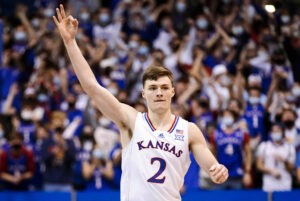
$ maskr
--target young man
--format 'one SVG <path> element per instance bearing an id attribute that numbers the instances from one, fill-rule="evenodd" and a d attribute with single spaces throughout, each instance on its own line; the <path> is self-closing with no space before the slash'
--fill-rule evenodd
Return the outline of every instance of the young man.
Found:
<path id="1" fill-rule="evenodd" d="M 117 124 L 120 130 L 121 136 L 121 142 L 123 150 L 122 157 L 121 199 L 121 201 L 144 200 L 158 201 L 165 200 L 180 200 L 180 195 L 179 191 L 183 183 L 184 176 L 189 166 L 190 161 L 189 156 L 189 151 L 192 151 L 198 163 L 210 176 L 215 183 L 221 183 L 225 182 L 228 176 L 228 172 L 224 165 L 219 164 L 207 147 L 205 140 L 201 132 L 196 125 L 188 122 L 172 114 L 170 108 L 171 100 L 174 95 L 173 80 L 173 75 L 168 69 L 161 67 L 151 67 L 147 69 L 143 76 L 143 87 L 142 96 L 146 99 L 148 107 L 148 113 L 139 113 L 131 107 L 125 104 L 120 103 L 110 92 L 98 84 L 88 64 L 82 55 L 77 45 L 75 38 L 78 26 L 78 21 L 71 16 L 66 17 L 63 6 L 61 4 L 60 9 L 56 9 L 58 20 L 54 15 L 53 19 L 60 33 L 66 48 L 75 72 L 84 90 L 96 103 L 99 110 L 108 118 Z"/>

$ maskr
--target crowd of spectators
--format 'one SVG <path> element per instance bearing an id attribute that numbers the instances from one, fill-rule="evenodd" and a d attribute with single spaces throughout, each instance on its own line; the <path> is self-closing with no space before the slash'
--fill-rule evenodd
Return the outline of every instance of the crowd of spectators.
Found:
<path id="1" fill-rule="evenodd" d="M 276 9 L 274 13 L 267 12 L 263 0 L 222 0 L 218 1 L 204 0 L 97 0 L 25 0 L 15 1 L 1 0 L 0 5 L 0 28 L 2 36 L 0 54 L 0 190 L 36 190 L 57 191 L 119 189 L 121 173 L 121 149 L 119 131 L 115 124 L 103 116 L 96 106 L 83 91 L 73 71 L 62 42 L 53 22 L 52 18 L 59 3 L 63 3 L 68 13 L 79 19 L 79 28 L 76 38 L 82 52 L 92 69 L 99 83 L 107 88 L 119 101 L 130 105 L 142 112 L 146 112 L 147 108 L 141 96 L 142 85 L 141 76 L 144 70 L 152 65 L 165 66 L 174 73 L 176 94 L 173 99 L 172 112 L 197 124 L 201 129 L 217 159 L 229 169 L 229 181 L 222 185 L 215 185 L 211 183 L 206 173 L 199 168 L 193 157 L 191 166 L 185 178 L 185 184 L 181 192 L 191 188 L 212 189 L 262 189 L 266 191 L 284 191 L 299 188 L 300 178 L 300 22 L 299 7 L 292 1 L 272 1 Z"/>

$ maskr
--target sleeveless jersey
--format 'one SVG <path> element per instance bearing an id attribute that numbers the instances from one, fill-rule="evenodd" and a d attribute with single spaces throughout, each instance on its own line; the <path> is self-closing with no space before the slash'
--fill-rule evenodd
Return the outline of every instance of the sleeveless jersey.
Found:
<path id="1" fill-rule="evenodd" d="M 190 163 L 188 143 L 188 122 L 177 116 L 175 116 L 172 126 L 168 131 L 159 131 L 154 128 L 149 118 L 147 113 L 138 113 L 136 120 L 132 138 L 129 144 L 122 152 L 122 167 L 121 190 L 121 201 L 161 201 L 165 200 L 170 201 L 176 201 L 181 199 L 179 191 L 183 184 L 185 175 L 189 167 Z"/>

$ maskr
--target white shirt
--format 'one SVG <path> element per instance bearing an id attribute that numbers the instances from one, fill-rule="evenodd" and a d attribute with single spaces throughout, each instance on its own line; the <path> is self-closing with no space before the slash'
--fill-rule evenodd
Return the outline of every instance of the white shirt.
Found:
<path id="1" fill-rule="evenodd" d="M 175 117 L 171 128 L 167 131 L 163 131 L 155 130 L 146 114 L 148 113 L 138 113 L 132 138 L 128 146 L 122 150 L 122 167 L 121 190 L 121 201 L 176 201 L 181 200 L 179 191 L 183 184 L 184 177 L 189 167 L 190 163 L 188 143 L 188 122 L 179 117 Z"/>
<path id="2" fill-rule="evenodd" d="M 295 148 L 291 145 L 285 142 L 281 145 L 276 145 L 270 141 L 266 141 L 268 142 L 263 142 L 259 145 L 257 153 L 257 157 L 263 158 L 264 162 L 264 167 L 268 169 L 272 169 L 275 170 L 279 172 L 281 177 L 277 179 L 273 176 L 270 174 L 266 174 L 266 172 L 263 176 L 263 190 L 268 192 L 275 191 L 287 191 L 291 190 L 292 186 L 292 176 L 287 170 L 285 166 L 284 162 L 275 159 L 275 155 L 278 155 L 283 158 L 287 161 L 291 163 L 295 162 L 296 155 Z"/>

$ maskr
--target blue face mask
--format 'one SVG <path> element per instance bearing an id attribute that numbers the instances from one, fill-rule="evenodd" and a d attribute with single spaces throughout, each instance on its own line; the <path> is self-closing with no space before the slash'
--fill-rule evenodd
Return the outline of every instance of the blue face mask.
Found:
<path id="1" fill-rule="evenodd" d="M 222 119 L 222 124 L 226 126 L 227 127 L 229 127 L 233 125 L 234 123 L 234 119 L 232 117 L 228 116 L 224 116 Z"/>
<path id="2" fill-rule="evenodd" d="M 84 12 L 80 14 L 80 19 L 83 21 L 88 21 L 90 17 L 89 13 L 85 12 Z"/>
<path id="3" fill-rule="evenodd" d="M 198 19 L 196 23 L 197 23 L 197 27 L 201 29 L 203 29 L 207 28 L 208 24 L 207 20 L 202 18 L 200 19 Z"/>
<path id="4" fill-rule="evenodd" d="M 45 94 L 39 94 L 37 98 L 39 102 L 42 102 L 43 103 L 48 101 L 48 96 Z"/>
<path id="5" fill-rule="evenodd" d="M 139 50 L 138 48 L 138 53 L 141 55 L 147 55 L 149 52 L 149 50 L 147 46 L 140 46 Z"/>
<path id="6" fill-rule="evenodd" d="M 234 26 L 232 29 L 232 33 L 235 35 L 239 35 L 243 33 L 244 29 L 243 31 L 243 27 L 238 25 L 239 26 Z"/>
<path id="7" fill-rule="evenodd" d="M 249 98 L 249 103 L 252 105 L 256 105 L 260 103 L 260 98 L 259 97 L 251 96 Z"/>
<path id="8" fill-rule="evenodd" d="M 105 13 L 101 14 L 99 16 L 99 21 L 103 23 L 105 23 L 109 22 L 109 15 Z"/>
<path id="9" fill-rule="evenodd" d="M 92 152 L 93 157 L 97 158 L 98 159 L 104 159 L 105 157 L 104 158 L 104 153 L 100 150 L 98 149 L 93 150 L 93 154 Z"/>
<path id="10" fill-rule="evenodd" d="M 281 17 L 281 21 L 286 24 L 290 22 L 290 17 L 288 15 L 284 15 L 282 16 Z"/>
<path id="11" fill-rule="evenodd" d="M 176 5 L 176 7 L 177 11 L 181 13 L 185 11 L 186 9 L 186 4 L 181 2 L 177 2 Z"/>
<path id="12" fill-rule="evenodd" d="M 16 33 L 15 31 L 14 38 L 16 41 L 23 41 L 27 39 L 27 34 L 25 32 L 21 31 L 17 31 Z"/>
<path id="13" fill-rule="evenodd" d="M 0 137 L 1 139 L 4 135 L 4 131 L 2 130 L 0 130 Z"/>
<path id="14" fill-rule="evenodd" d="M 137 49 L 139 45 L 136 41 L 130 41 L 129 44 L 129 48 L 132 49 Z"/>

